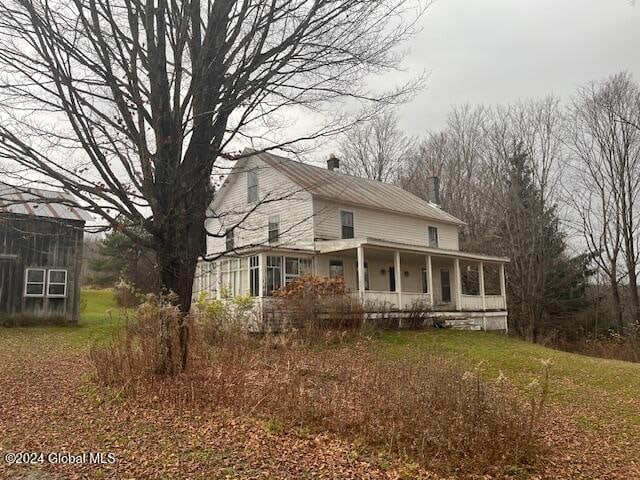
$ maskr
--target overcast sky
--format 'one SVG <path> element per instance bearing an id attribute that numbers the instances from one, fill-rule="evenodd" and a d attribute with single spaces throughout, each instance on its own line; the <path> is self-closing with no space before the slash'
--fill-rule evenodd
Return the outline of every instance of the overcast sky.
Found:
<path id="1" fill-rule="evenodd" d="M 426 87 L 411 103 L 400 108 L 401 125 L 410 134 L 421 135 L 428 129 L 437 130 L 443 126 L 451 106 L 466 103 L 496 104 L 553 93 L 562 97 L 569 97 L 581 83 L 602 78 L 624 69 L 629 70 L 640 81 L 640 5 L 630 0 L 436 0 L 422 20 L 423 30 L 411 44 L 411 51 L 406 63 L 410 72 L 431 71 Z"/>

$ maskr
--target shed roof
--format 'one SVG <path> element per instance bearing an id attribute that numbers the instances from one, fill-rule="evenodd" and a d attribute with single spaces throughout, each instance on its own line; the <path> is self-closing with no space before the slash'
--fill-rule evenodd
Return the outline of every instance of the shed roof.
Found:
<path id="1" fill-rule="evenodd" d="M 0 211 L 31 216 L 64 219 L 86 222 L 93 219 L 90 214 L 77 206 L 77 201 L 74 196 L 67 192 L 27 187 L 17 187 L 0 183 Z"/>
<path id="2" fill-rule="evenodd" d="M 407 191 L 394 185 L 378 181 L 357 177 L 307 164 L 269 153 L 255 153 L 261 159 L 269 165 L 282 173 L 302 188 L 319 198 L 388 211 L 461 225 L 466 223 L 441 209 L 436 205 L 426 201 Z"/>

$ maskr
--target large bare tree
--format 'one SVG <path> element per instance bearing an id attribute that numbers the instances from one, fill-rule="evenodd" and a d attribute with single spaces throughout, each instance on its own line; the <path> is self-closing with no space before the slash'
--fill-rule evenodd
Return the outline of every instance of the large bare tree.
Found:
<path id="1" fill-rule="evenodd" d="M 424 10 L 424 3 L 405 0 L 187 0 L 178 2 L 167 0 L 6 0 L 0 3 L 0 155 L 11 170 L 11 182 L 20 186 L 38 179 L 73 192 L 84 207 L 157 254 L 163 287 L 176 293 L 183 313 L 190 309 L 192 285 L 197 258 L 203 251 L 203 225 L 211 197 L 210 174 L 221 157 L 231 158 L 239 139 L 267 148 L 291 148 L 296 140 L 320 138 L 342 131 L 354 119 L 344 114 L 327 115 L 335 102 L 365 111 L 369 106 L 400 101 L 421 81 L 419 77 L 389 92 L 374 92 L 366 86 L 371 73 L 392 71 L 403 60 L 396 47 L 413 34 L 415 22 Z M 295 113 L 329 119 L 290 139 L 276 121 Z M 188 324 L 181 325 L 182 366 L 186 361 Z"/>
<path id="2" fill-rule="evenodd" d="M 624 330 L 619 287 L 621 279 L 626 278 L 635 323 L 640 323 L 640 299 L 638 293 L 638 249 L 640 222 L 640 132 L 634 125 L 640 124 L 640 89 L 628 73 L 619 73 L 603 81 L 590 83 L 580 88 L 569 109 L 567 127 L 567 142 L 572 151 L 571 203 L 576 213 L 578 228 L 599 267 L 609 278 L 617 328 L 621 334 Z"/>
<path id="3" fill-rule="evenodd" d="M 415 155 L 416 141 L 401 130 L 396 113 L 392 109 L 381 113 L 368 120 L 357 125 L 342 137 L 340 144 L 341 169 L 350 174 L 357 176 L 390 183 L 397 182 L 408 161 Z"/>

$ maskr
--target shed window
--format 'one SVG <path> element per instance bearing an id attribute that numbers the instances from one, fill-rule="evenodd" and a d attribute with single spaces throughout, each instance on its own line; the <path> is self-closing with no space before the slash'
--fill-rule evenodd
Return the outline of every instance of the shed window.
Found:
<path id="1" fill-rule="evenodd" d="M 67 281 L 67 270 L 55 270 L 53 269 L 48 271 L 48 275 L 47 296 L 52 297 L 66 297 Z"/>
<path id="2" fill-rule="evenodd" d="M 433 226 L 429 226 L 428 229 L 428 243 L 429 247 L 439 248 L 438 247 L 438 231 L 437 227 Z"/>
<path id="3" fill-rule="evenodd" d="M 270 244 L 279 242 L 279 231 L 280 219 L 279 215 L 274 215 L 269 217 L 268 222 L 268 241 Z"/>
<path id="4" fill-rule="evenodd" d="M 258 200 L 258 177 L 257 170 L 254 169 L 247 172 L 247 203 L 251 204 L 252 203 L 256 203 Z"/>
<path id="5" fill-rule="evenodd" d="M 341 211 L 341 229 L 342 239 L 350 239 L 354 238 L 354 216 L 353 212 L 347 211 Z"/>
<path id="6" fill-rule="evenodd" d="M 27 268 L 25 276 L 25 296 L 30 297 L 43 297 L 45 293 L 45 279 L 46 271 L 45 269 Z"/>

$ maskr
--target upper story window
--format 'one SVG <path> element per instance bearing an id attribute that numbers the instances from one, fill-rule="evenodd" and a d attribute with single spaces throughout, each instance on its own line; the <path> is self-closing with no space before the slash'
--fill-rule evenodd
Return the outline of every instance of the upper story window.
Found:
<path id="1" fill-rule="evenodd" d="M 252 203 L 256 203 L 258 200 L 258 173 L 256 169 L 247 171 L 247 203 L 251 204 Z"/>
<path id="2" fill-rule="evenodd" d="M 226 250 L 229 251 L 234 250 L 235 246 L 235 239 L 234 230 L 230 229 L 226 231 L 225 242 L 226 240 Z"/>
<path id="3" fill-rule="evenodd" d="M 428 246 L 431 247 L 438 248 L 438 231 L 437 227 L 433 226 L 428 226 Z"/>
<path id="4" fill-rule="evenodd" d="M 353 212 L 347 211 L 341 211 L 341 239 L 350 239 L 354 238 L 354 216 Z"/>
<path id="5" fill-rule="evenodd" d="M 268 222 L 268 241 L 270 244 L 279 242 L 279 233 L 280 219 L 279 215 L 274 215 L 269 217 Z"/>

